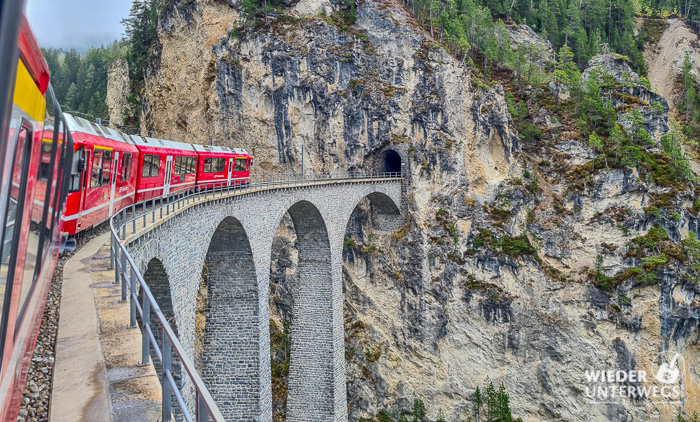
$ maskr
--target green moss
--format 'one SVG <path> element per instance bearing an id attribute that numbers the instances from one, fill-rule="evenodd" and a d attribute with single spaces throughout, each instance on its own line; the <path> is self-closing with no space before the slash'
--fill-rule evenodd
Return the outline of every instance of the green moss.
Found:
<path id="1" fill-rule="evenodd" d="M 489 248 L 493 248 L 497 245 L 497 241 L 495 236 L 492 232 L 488 230 L 482 229 L 479 234 L 475 237 L 472 242 L 475 247 L 481 247 L 485 246 Z"/>
<path id="2" fill-rule="evenodd" d="M 349 90 L 353 90 L 359 86 L 363 83 L 363 81 L 358 79 L 350 79 L 348 84 L 348 88 Z"/>
<path id="3" fill-rule="evenodd" d="M 657 243 L 664 240 L 668 240 L 668 233 L 661 227 L 656 225 L 648 231 L 646 235 L 640 236 L 633 239 L 632 242 L 650 249 L 654 249 Z"/>
<path id="4" fill-rule="evenodd" d="M 381 355 L 382 354 L 381 350 L 378 346 L 374 346 L 369 348 L 364 351 L 365 357 L 367 361 L 372 363 L 377 361 Z"/>
<path id="5" fill-rule="evenodd" d="M 542 131 L 536 126 L 533 124 L 528 123 L 521 125 L 518 129 L 520 139 L 524 142 L 534 142 L 540 140 L 542 136 Z"/>
<path id="6" fill-rule="evenodd" d="M 532 246 L 528 238 L 524 235 L 516 237 L 511 237 L 506 234 L 501 240 L 502 249 L 505 254 L 513 257 L 518 256 L 531 255 L 536 252 L 535 248 Z"/>

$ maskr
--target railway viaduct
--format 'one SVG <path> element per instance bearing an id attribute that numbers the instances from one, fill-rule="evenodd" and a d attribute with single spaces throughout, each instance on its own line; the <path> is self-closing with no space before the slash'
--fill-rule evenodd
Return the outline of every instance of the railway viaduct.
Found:
<path id="1" fill-rule="evenodd" d="M 403 181 L 395 179 L 333 181 L 301 186 L 281 187 L 205 202 L 173 214 L 154 227 L 129 240 L 129 252 L 189 356 L 195 352 L 197 302 L 205 263 L 208 276 L 206 311 L 199 372 L 227 421 L 272 421 L 272 403 L 270 362 L 269 285 L 273 238 L 284 216 L 290 215 L 296 233 L 298 284 L 291 289 L 294 306 L 291 337 L 291 351 L 287 403 L 287 421 L 347 421 L 347 414 L 343 311 L 342 254 L 347 226 L 353 212 L 361 201 L 369 199 L 373 226 L 375 230 L 394 231 L 404 223 L 401 216 Z M 189 408 L 195 405 L 194 391 L 187 378 L 183 377 L 181 391 Z"/>

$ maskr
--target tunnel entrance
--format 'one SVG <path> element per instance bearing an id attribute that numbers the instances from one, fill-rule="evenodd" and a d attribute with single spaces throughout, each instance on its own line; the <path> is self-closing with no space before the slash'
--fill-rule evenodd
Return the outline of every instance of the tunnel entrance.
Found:
<path id="1" fill-rule="evenodd" d="M 402 160 L 400 155 L 396 151 L 392 150 L 387 150 L 384 156 L 384 172 L 391 173 L 401 173 L 402 169 Z"/>

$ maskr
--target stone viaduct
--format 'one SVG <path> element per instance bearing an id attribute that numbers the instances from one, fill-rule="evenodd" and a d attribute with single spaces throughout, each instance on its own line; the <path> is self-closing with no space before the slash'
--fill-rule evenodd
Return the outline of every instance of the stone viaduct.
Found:
<path id="1" fill-rule="evenodd" d="M 394 231 L 404 223 L 401 212 L 403 182 L 396 179 L 380 180 L 349 180 L 320 183 L 310 186 L 285 187 L 206 202 L 173 215 L 129 244 L 129 252 L 190 357 L 195 353 L 197 301 L 203 269 L 206 261 L 208 275 L 207 296 L 200 374 L 227 421 L 272 421 L 269 308 L 269 283 L 273 237 L 286 213 L 291 217 L 297 237 L 299 284 L 292 293 L 294 305 L 291 338 L 291 353 L 287 402 L 287 422 L 347 421 L 342 274 L 342 253 L 346 231 L 351 214 L 366 197 L 370 202 L 373 224 L 377 230 Z M 194 405 L 194 390 L 184 377 L 181 390 L 189 407 Z"/>

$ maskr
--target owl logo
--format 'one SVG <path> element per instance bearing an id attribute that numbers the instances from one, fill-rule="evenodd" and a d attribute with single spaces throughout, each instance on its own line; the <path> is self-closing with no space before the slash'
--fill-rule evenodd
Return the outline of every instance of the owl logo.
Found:
<path id="1" fill-rule="evenodd" d="M 673 357 L 670 363 L 664 362 L 660 367 L 655 377 L 658 381 L 664 384 L 674 384 L 678 382 L 680 375 L 680 371 L 677 364 L 680 356 L 677 352 Z"/>

